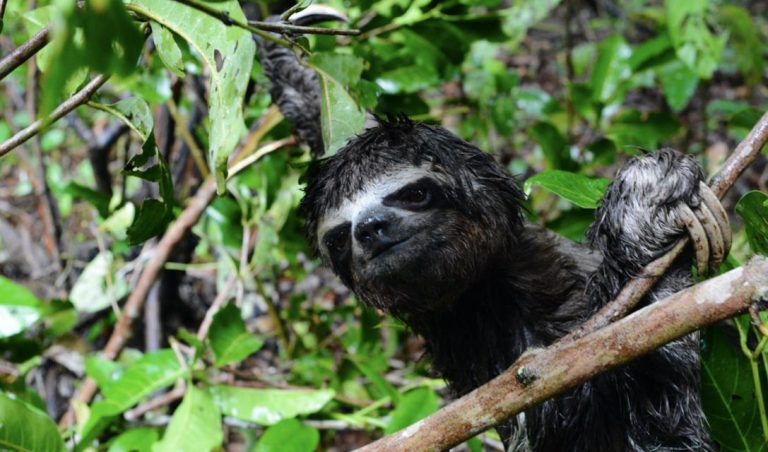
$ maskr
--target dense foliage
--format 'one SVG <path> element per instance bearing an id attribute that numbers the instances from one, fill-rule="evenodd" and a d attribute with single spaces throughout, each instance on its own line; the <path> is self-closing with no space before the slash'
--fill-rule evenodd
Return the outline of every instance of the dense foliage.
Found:
<path id="1" fill-rule="evenodd" d="M 440 123 L 493 154 L 525 183 L 530 218 L 580 242 L 611 176 L 627 156 L 668 145 L 697 156 L 709 175 L 768 108 L 765 44 L 768 40 L 768 6 L 762 2 L 713 0 L 668 1 L 448 0 L 329 1 L 351 19 L 343 28 L 360 29 L 359 36 L 268 34 L 246 21 L 284 12 L 291 5 L 267 1 L 115 0 L 0 2 L 0 47 L 4 56 L 46 28 L 51 42 L 2 80 L 0 143 L 54 110 L 99 73 L 112 76 L 89 101 L 13 150 L 0 154 L 0 447 L 16 450 L 207 450 L 238 445 L 255 450 L 350 449 L 404 427 L 438 409 L 448 395 L 441 380 L 431 378 L 422 343 L 397 321 L 365 308 L 315 260 L 306 246 L 296 211 L 309 154 L 272 104 L 252 34 L 278 37 L 319 74 L 322 90 L 322 133 L 328 155 L 363 127 L 366 109 L 379 114 L 404 113 L 417 120 Z M 763 450 L 768 440 L 768 362 L 767 339 L 746 315 L 704 332 L 702 375 L 705 404 L 713 436 L 724 451 Z M 734 247 L 723 271 L 737 266 L 753 253 L 768 254 L 768 171 L 764 160 L 754 164 L 723 203 L 734 215 Z M 218 192 L 190 233 L 174 250 L 140 311 L 127 313 L 121 306 L 158 248 L 158 241 L 195 196 L 214 184 Z M 136 317 L 129 342 L 116 361 L 101 356 L 118 317 Z M 69 402 L 86 376 L 96 381 L 100 393 L 92 403 Z M 466 443 L 473 450 L 498 446 L 494 432 Z M 71 407 L 77 420 L 60 433 L 55 424 Z"/>

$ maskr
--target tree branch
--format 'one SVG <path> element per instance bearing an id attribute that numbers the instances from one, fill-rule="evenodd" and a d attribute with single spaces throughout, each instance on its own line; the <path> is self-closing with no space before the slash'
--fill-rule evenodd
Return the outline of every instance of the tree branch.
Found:
<path id="1" fill-rule="evenodd" d="M 628 282 L 617 296 L 575 331 L 561 340 L 565 341 L 575 340 L 590 332 L 597 330 L 623 317 L 635 306 L 681 254 L 689 242 L 689 237 L 684 237 L 677 242 L 669 252 L 645 266 L 640 276 Z M 724 196 L 744 170 L 754 161 L 768 140 L 768 113 L 765 113 L 753 128 L 745 139 L 739 144 L 720 170 L 712 179 L 710 185 L 713 192 L 720 198 Z"/>
<path id="2" fill-rule="evenodd" d="M 768 257 L 755 257 L 741 267 L 670 296 L 610 325 L 575 340 L 556 343 L 545 349 L 524 354 L 507 370 L 497 377 L 426 418 L 399 432 L 364 447 L 361 451 L 384 451 L 407 450 L 430 451 L 446 450 L 528 408 L 578 385 L 599 374 L 622 365 L 667 343 L 703 327 L 746 311 L 752 303 L 768 300 Z"/>
<path id="3" fill-rule="evenodd" d="M 45 119 L 38 119 L 24 129 L 18 132 L 4 142 L 0 144 L 0 158 L 8 153 L 16 147 L 22 144 L 51 124 L 79 106 L 87 102 L 94 93 L 109 79 L 110 75 L 98 75 L 89 82 L 83 88 L 61 104 Z"/>
<path id="4" fill-rule="evenodd" d="M 6 76 L 29 59 L 41 49 L 48 44 L 49 40 L 50 29 L 45 27 L 35 35 L 23 44 L 15 49 L 0 61 L 0 80 L 4 79 Z"/>

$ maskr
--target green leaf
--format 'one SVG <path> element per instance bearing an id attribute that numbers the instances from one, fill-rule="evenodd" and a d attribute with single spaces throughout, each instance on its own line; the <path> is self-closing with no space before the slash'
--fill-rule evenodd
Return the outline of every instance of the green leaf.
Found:
<path id="1" fill-rule="evenodd" d="M 221 423 L 221 416 L 209 393 L 190 385 L 182 402 L 175 411 L 167 428 L 162 440 L 152 450 L 156 452 L 187 452 L 210 451 L 222 444 L 223 438 Z"/>
<path id="2" fill-rule="evenodd" d="M 107 452 L 151 452 L 153 445 L 157 442 L 159 435 L 157 429 L 145 428 L 135 428 L 124 432 L 115 438 L 110 444 Z"/>
<path id="3" fill-rule="evenodd" d="M 152 38 L 161 59 L 166 67 L 179 77 L 184 77 L 184 65 L 182 57 L 182 52 L 175 40 L 172 32 L 166 28 L 154 21 L 150 21 L 150 25 L 152 32 Z"/>
<path id="4" fill-rule="evenodd" d="M 113 267 L 114 258 L 110 250 L 105 250 L 94 257 L 87 265 L 76 281 L 70 293 L 70 301 L 79 312 L 97 312 L 117 302 L 129 292 L 129 287 L 125 279 L 115 275 Z"/>
<path id="5" fill-rule="evenodd" d="M 699 77 L 695 72 L 678 60 L 674 60 L 668 64 L 659 67 L 656 72 L 661 82 L 663 93 L 668 104 L 674 111 L 679 112 L 687 105 L 695 92 L 699 82 Z"/>
<path id="6" fill-rule="evenodd" d="M 349 93 L 350 84 L 359 80 L 362 69 L 362 63 L 359 58 L 349 55 L 341 55 L 322 53 L 315 53 L 306 63 L 317 72 L 320 81 L 322 94 L 321 103 L 321 125 L 326 157 L 331 155 L 345 144 L 348 138 L 361 131 L 364 125 L 365 114 Z"/>
<path id="7" fill-rule="evenodd" d="M 766 444 L 763 440 L 757 400 L 749 361 L 730 341 L 718 325 L 705 330 L 705 346 L 702 353 L 701 391 L 703 406 L 710 428 L 712 438 L 720 444 L 722 452 L 751 451 L 766 451 Z"/>
<path id="8" fill-rule="evenodd" d="M 750 12 L 740 6 L 734 5 L 722 5 L 719 9 L 718 17 L 723 25 L 727 28 L 731 36 L 730 42 L 736 53 L 735 61 L 739 69 L 745 76 L 748 84 L 753 85 L 759 83 L 765 69 L 764 46 L 763 39 Z"/>
<path id="9" fill-rule="evenodd" d="M 432 389 L 428 387 L 419 387 L 403 395 L 400 402 L 390 414 L 390 421 L 384 431 L 387 435 L 398 431 L 422 419 L 436 411 L 439 407 L 439 399 Z"/>
<path id="10" fill-rule="evenodd" d="M 50 112 L 64 93 L 67 83 L 83 71 L 91 70 L 100 73 L 127 76 L 135 69 L 144 40 L 135 23 L 128 15 L 121 0 L 87 1 L 79 8 L 76 2 L 54 2 L 58 10 L 53 23 L 51 48 L 46 66 L 47 70 L 44 74 L 42 87 L 43 95 L 41 110 L 44 115 Z"/>
<path id="11" fill-rule="evenodd" d="M 605 190 L 610 183 L 610 179 L 600 178 L 593 178 L 579 174 L 564 171 L 554 170 L 548 170 L 540 173 L 526 180 L 524 187 L 524 192 L 529 193 L 532 186 L 537 185 L 583 208 L 593 209 L 597 208 L 604 195 Z"/>
<path id="12" fill-rule="evenodd" d="M 73 181 L 71 181 L 64 187 L 63 192 L 68 194 L 76 199 L 82 199 L 87 201 L 96 208 L 102 218 L 106 218 L 109 214 L 110 195 L 103 192 L 94 190 L 90 188 Z"/>
<path id="13" fill-rule="evenodd" d="M 41 311 L 43 307 L 41 302 L 34 294 L 24 287 L 15 283 L 7 278 L 0 276 L 0 308 L 0 338 L 8 337 L 20 333 L 40 319 Z"/>
<path id="14" fill-rule="evenodd" d="M 134 156 L 125 166 L 123 173 L 158 183 L 161 200 L 148 199 L 143 202 L 131 226 L 126 230 L 130 245 L 135 245 L 163 232 L 168 223 L 173 219 L 174 190 L 170 170 L 167 163 L 155 144 L 154 134 L 150 133 L 142 147 L 142 153 Z M 154 157 L 155 164 L 146 169 L 141 169 Z"/>
<path id="15" fill-rule="evenodd" d="M 621 83 L 628 79 L 632 74 L 630 63 L 630 58 L 632 55 L 632 50 L 621 35 L 613 35 L 603 40 L 597 47 L 597 60 L 592 71 L 590 82 L 593 94 L 593 98 L 596 102 L 600 102 L 606 104 L 617 95 L 621 94 L 620 87 Z"/>
<path id="16" fill-rule="evenodd" d="M 561 0 L 541 0 L 537 1 L 523 0 L 514 0 L 511 7 L 501 11 L 503 19 L 502 29 L 510 38 L 510 46 L 516 46 L 523 40 L 529 29 L 543 19 L 557 6 L 561 3 Z"/>
<path id="17" fill-rule="evenodd" d="M 214 316 L 208 335 L 212 350 L 214 354 L 216 367 L 240 361 L 260 349 L 263 345 L 263 341 L 247 331 L 239 308 L 233 304 L 228 304 L 218 311 Z"/>
<path id="18" fill-rule="evenodd" d="M 254 452 L 310 452 L 315 451 L 319 443 L 320 436 L 318 431 L 311 427 L 307 426 L 295 419 L 286 419 L 266 429 L 263 435 L 259 440 L 254 449 Z"/>
<path id="19" fill-rule="evenodd" d="M 154 122 L 153 121 L 152 113 L 147 103 L 144 99 L 137 97 L 130 97 L 109 105 L 100 104 L 91 102 L 89 105 L 100 110 L 110 113 L 122 121 L 141 137 L 143 142 L 147 141 L 152 131 Z"/>
<path id="20" fill-rule="evenodd" d="M 568 144 L 564 135 L 551 123 L 542 121 L 535 124 L 529 128 L 529 133 L 534 140 L 540 145 L 546 159 L 549 164 L 548 167 L 552 169 L 575 169 L 575 162 L 570 158 Z"/>
<path id="21" fill-rule="evenodd" d="M 644 113 L 637 110 L 628 110 L 615 117 L 607 128 L 606 136 L 616 142 L 619 147 L 628 146 L 640 147 L 646 149 L 656 149 L 660 143 L 669 139 L 677 133 L 680 128 L 680 124 L 676 117 L 669 113 L 658 112 Z"/>
<path id="22" fill-rule="evenodd" d="M 747 236 L 752 251 L 764 255 L 768 255 L 768 195 L 759 191 L 751 191 L 743 196 L 738 202 L 735 208 L 736 212 L 741 216 L 744 223 Z"/>
<path id="23" fill-rule="evenodd" d="M 317 412 L 334 397 L 335 393 L 332 389 L 311 390 L 256 389 L 220 385 L 209 387 L 216 403 L 224 415 L 263 425 L 272 425 L 284 419 L 293 418 L 299 415 L 309 414 Z"/>
<path id="24" fill-rule="evenodd" d="M 106 400 L 117 413 L 124 411 L 158 390 L 175 383 L 179 378 L 183 378 L 188 372 L 180 364 L 174 352 L 168 348 L 156 352 L 148 353 L 126 368 L 119 377 L 101 381 L 99 387 Z"/>
<path id="25" fill-rule="evenodd" d="M 246 130 L 243 120 L 242 106 L 246 89 L 255 55 L 255 45 L 250 33 L 240 28 L 226 25 L 219 20 L 203 12 L 171 0 L 132 0 L 129 4 L 133 11 L 166 27 L 188 42 L 197 52 L 209 67 L 211 83 L 209 101 L 210 108 L 208 117 L 211 122 L 209 142 L 209 162 L 216 177 L 218 192 L 223 192 L 226 179 L 226 170 L 227 160 Z M 236 0 L 230 0 L 209 5 L 228 14 L 232 18 L 241 21 L 247 20 Z"/>
<path id="26" fill-rule="evenodd" d="M 0 449 L 16 451 L 27 451 L 31 452 L 38 451 L 67 451 L 56 425 L 45 413 L 30 405 L 17 399 L 11 394 L 0 392 Z"/>
<path id="27" fill-rule="evenodd" d="M 667 25 L 674 48 L 679 59 L 696 72 L 701 79 L 710 79 L 720 60 L 721 54 L 727 39 L 727 35 L 717 36 L 710 31 L 710 26 L 707 22 L 708 4 L 707 0 L 665 0 L 667 15 Z"/>

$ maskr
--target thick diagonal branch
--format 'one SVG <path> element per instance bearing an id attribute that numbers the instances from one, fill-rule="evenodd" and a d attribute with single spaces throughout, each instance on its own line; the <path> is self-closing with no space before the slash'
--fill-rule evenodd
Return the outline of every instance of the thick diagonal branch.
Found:
<path id="1" fill-rule="evenodd" d="M 506 371 L 491 381 L 457 400 L 425 419 L 393 435 L 384 438 L 361 449 L 365 451 L 397 451 L 406 450 L 431 451 L 446 450 L 524 410 L 576 386 L 599 374 L 622 365 L 667 343 L 703 327 L 746 311 L 751 304 L 768 299 L 768 258 L 756 257 L 741 267 L 680 292 L 640 310 L 625 318 L 575 340 L 556 343 L 545 349 L 525 354 Z"/>

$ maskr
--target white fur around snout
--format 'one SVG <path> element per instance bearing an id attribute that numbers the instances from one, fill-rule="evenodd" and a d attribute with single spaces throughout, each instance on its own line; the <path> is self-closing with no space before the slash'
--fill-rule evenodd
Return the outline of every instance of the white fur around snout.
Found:
<path id="1" fill-rule="evenodd" d="M 324 234 L 333 228 L 345 222 L 350 222 L 352 231 L 358 223 L 363 220 L 363 214 L 373 208 L 382 205 L 383 199 L 404 186 L 427 176 L 434 177 L 435 173 L 424 167 L 404 167 L 395 168 L 388 172 L 364 185 L 362 189 L 349 198 L 339 207 L 324 214 L 318 223 L 317 234 L 321 253 L 327 256 L 327 250 L 323 241 Z"/>

